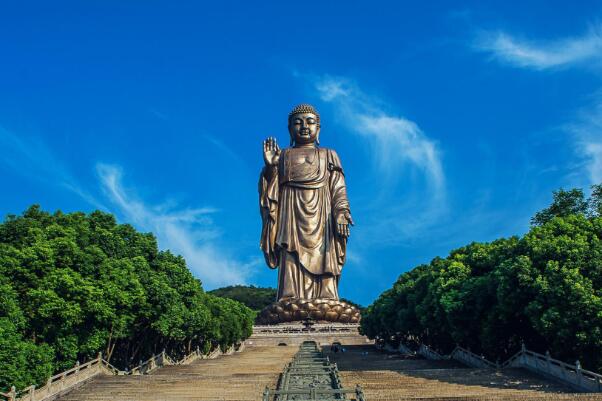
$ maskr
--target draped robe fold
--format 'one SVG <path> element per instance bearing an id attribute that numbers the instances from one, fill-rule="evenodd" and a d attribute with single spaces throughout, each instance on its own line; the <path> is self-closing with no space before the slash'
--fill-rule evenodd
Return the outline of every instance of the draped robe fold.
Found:
<path id="1" fill-rule="evenodd" d="M 315 299 L 320 298 L 338 299 L 338 282 L 346 256 L 346 240 L 337 234 L 335 217 L 340 212 L 349 211 L 345 180 L 339 157 L 334 150 L 317 147 L 313 149 L 289 148 L 282 151 L 278 166 L 266 167 L 262 170 L 259 183 L 260 209 L 263 224 L 260 245 L 269 268 L 279 268 L 278 283 L 278 299 L 289 298 Z"/>

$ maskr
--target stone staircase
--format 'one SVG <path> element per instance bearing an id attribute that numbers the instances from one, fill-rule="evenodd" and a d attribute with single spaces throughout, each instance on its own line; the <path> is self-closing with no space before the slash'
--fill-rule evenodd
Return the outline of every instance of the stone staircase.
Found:
<path id="1" fill-rule="evenodd" d="M 89 383 L 68 393 L 58 400 L 62 401 L 207 401 L 226 400 L 230 401 L 259 400 L 266 386 L 275 387 L 280 373 L 298 350 L 298 347 L 281 347 L 275 346 L 247 349 L 241 353 L 205 360 L 198 360 L 188 365 L 166 366 L 149 375 L 133 376 L 98 376 Z"/>
<path id="2" fill-rule="evenodd" d="M 354 388 L 359 383 L 366 401 L 519 401 L 602 401 L 602 394 L 588 394 L 578 393 L 554 381 L 550 381 L 521 369 L 505 369 L 500 372 L 493 370 L 468 368 L 457 362 L 448 360 L 435 361 L 378 351 L 371 345 L 351 345 L 343 343 L 346 352 L 333 352 L 326 344 L 322 348 L 325 356 L 337 364 L 341 385 L 346 388 Z M 198 360 L 188 365 L 166 366 L 149 375 L 133 376 L 97 376 L 85 385 L 61 397 L 58 401 L 208 401 L 223 400 L 242 401 L 261 400 L 265 387 L 275 388 L 280 374 L 299 349 L 299 346 L 252 346 L 239 353 L 214 359 Z"/>
<path id="3" fill-rule="evenodd" d="M 377 351 L 373 346 L 360 346 L 348 345 L 344 353 L 330 351 L 330 347 L 324 347 L 323 351 L 332 361 L 337 363 L 343 387 L 351 387 L 359 384 L 362 388 L 367 401 L 404 400 L 439 401 L 516 401 L 520 400 L 533 401 L 589 401 L 602 400 L 602 394 L 587 394 L 579 393 L 556 382 L 547 380 L 522 369 L 505 369 L 502 373 L 492 370 L 467 368 L 454 361 L 447 360 L 435 361 Z"/>

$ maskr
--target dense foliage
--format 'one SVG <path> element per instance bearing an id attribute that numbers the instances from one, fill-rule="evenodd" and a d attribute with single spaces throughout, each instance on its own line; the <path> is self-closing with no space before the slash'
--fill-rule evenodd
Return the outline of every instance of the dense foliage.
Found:
<path id="1" fill-rule="evenodd" d="M 248 286 L 242 285 L 236 285 L 232 286 L 228 286 L 209 291 L 209 293 L 213 295 L 232 299 L 242 303 L 256 312 L 260 311 L 276 300 L 277 295 L 277 291 L 275 288 L 267 287 L 256 287 L 252 285 Z M 362 306 L 342 297 L 341 300 L 355 306 L 361 310 Z"/>
<path id="2" fill-rule="evenodd" d="M 422 265 L 400 276 L 391 289 L 386 291 L 363 312 L 362 329 L 367 335 L 389 341 L 416 340 L 430 345 L 444 352 L 449 352 L 456 343 L 495 360 L 503 360 L 518 349 L 522 340 L 529 349 L 541 352 L 548 350 L 557 358 L 572 362 L 578 359 L 588 368 L 602 371 L 602 186 L 594 186 L 591 197 L 585 201 L 582 190 L 556 191 L 551 206 L 536 214 L 532 221 L 533 226 L 524 236 L 501 239 L 488 243 L 474 243 L 453 251 L 445 258 L 436 258 L 427 265 Z"/>
<path id="3" fill-rule="evenodd" d="M 261 310 L 276 300 L 277 291 L 275 288 L 265 287 L 260 287 L 240 285 L 236 285 L 234 286 L 229 286 L 209 291 L 209 293 L 213 295 L 232 299 L 242 303 L 256 312 Z"/>
<path id="4" fill-rule="evenodd" d="M 71 367 L 78 361 L 87 361 L 102 352 L 111 363 L 122 368 L 134 365 L 164 349 L 176 358 L 198 346 L 206 350 L 215 346 L 227 347 L 251 334 L 254 312 L 240 303 L 205 293 L 199 280 L 192 276 L 183 258 L 166 251 L 158 251 L 156 240 L 152 234 L 139 233 L 130 225 L 117 224 L 113 216 L 102 212 L 65 214 L 59 211 L 54 214 L 44 212 L 37 206 L 33 206 L 21 216 L 9 216 L 0 226 L 0 390 L 5 390 L 11 385 L 21 388 L 33 383 L 42 384 L 50 374 Z"/>

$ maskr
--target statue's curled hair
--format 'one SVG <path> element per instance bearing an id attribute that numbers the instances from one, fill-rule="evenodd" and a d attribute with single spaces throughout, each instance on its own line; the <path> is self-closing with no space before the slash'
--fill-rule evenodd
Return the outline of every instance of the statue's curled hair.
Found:
<path id="1" fill-rule="evenodd" d="M 320 120 L 320 116 L 316 109 L 313 106 L 309 104 L 299 104 L 293 108 L 289 114 L 289 122 L 293 115 L 303 113 L 311 113 L 315 115 L 316 115 L 318 124 L 319 124 Z"/>

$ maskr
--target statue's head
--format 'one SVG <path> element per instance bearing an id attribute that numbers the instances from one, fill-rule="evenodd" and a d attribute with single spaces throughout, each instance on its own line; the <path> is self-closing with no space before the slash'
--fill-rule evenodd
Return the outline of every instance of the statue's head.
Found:
<path id="1" fill-rule="evenodd" d="M 320 118 L 319 114 L 314 107 L 308 104 L 299 104 L 289 113 L 288 122 L 288 127 L 291 140 L 291 145 L 295 144 L 307 144 L 314 143 L 319 144 L 320 122 Z"/>

